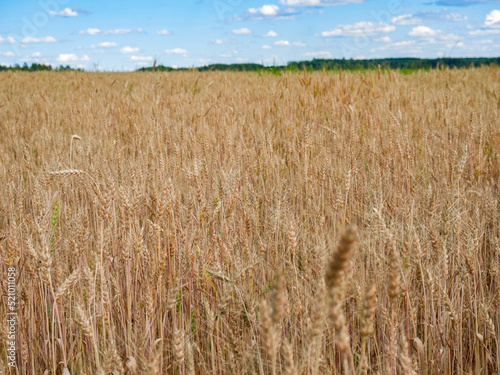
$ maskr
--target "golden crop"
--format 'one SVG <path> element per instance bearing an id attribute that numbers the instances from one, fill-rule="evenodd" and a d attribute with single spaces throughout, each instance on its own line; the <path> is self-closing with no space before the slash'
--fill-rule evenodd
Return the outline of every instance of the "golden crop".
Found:
<path id="1" fill-rule="evenodd" d="M 437 70 L 406 75 L 397 72 L 268 74 L 211 72 L 141 73 L 0 73 L 0 248 L 3 297 L 0 307 L 0 372 L 9 374 L 4 343 L 7 339 L 7 276 L 9 267 L 15 267 L 18 323 L 16 343 L 18 374 L 426 374 L 497 373 L 500 368 L 500 220 L 499 187 L 500 69 L 488 67 L 465 70 Z"/>

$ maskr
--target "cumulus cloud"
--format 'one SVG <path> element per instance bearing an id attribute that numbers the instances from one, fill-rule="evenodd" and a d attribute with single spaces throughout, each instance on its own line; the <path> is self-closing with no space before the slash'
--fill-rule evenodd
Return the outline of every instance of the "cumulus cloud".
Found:
<path id="1" fill-rule="evenodd" d="M 404 15 L 396 16 L 391 19 L 391 22 L 398 25 L 413 25 L 418 24 L 423 22 L 423 20 L 422 19 L 411 14 L 406 14 Z"/>
<path id="2" fill-rule="evenodd" d="M 129 29 L 115 29 L 113 30 L 108 30 L 103 32 L 103 35 L 116 35 L 127 34 L 133 31 Z M 138 32 L 142 32 L 142 29 L 137 29 Z"/>
<path id="3" fill-rule="evenodd" d="M 262 7 L 258 8 L 251 8 L 247 11 L 251 14 L 257 14 L 265 16 L 276 16 L 279 12 L 279 7 L 275 5 L 263 5 Z"/>
<path id="4" fill-rule="evenodd" d="M 362 36 L 393 32 L 396 30 L 395 26 L 386 24 L 382 22 L 377 23 L 367 22 L 360 22 L 350 25 L 338 25 L 335 29 L 327 31 L 323 31 L 320 35 L 324 37 L 347 36 Z"/>
<path id="5" fill-rule="evenodd" d="M 55 11 L 49 11 L 49 14 L 53 16 L 66 17 L 75 17 L 79 15 L 78 12 L 68 7 L 59 12 Z"/>
<path id="6" fill-rule="evenodd" d="M 374 39 L 375 42 L 377 42 L 390 43 L 392 41 L 390 37 L 389 36 L 385 36 L 383 37 Z"/>
<path id="7" fill-rule="evenodd" d="M 139 28 L 135 30 L 129 29 L 119 29 L 105 30 L 101 30 L 97 28 L 87 28 L 89 29 L 79 31 L 79 34 L 92 35 L 121 35 L 130 33 L 134 31 L 139 33 L 143 32 L 142 28 Z"/>
<path id="8" fill-rule="evenodd" d="M 107 48 L 116 47 L 117 45 L 117 43 L 113 42 L 102 42 L 91 46 L 91 48 Z"/>
<path id="9" fill-rule="evenodd" d="M 390 43 L 382 47 L 376 48 L 371 50 L 371 52 L 379 51 L 384 50 L 395 50 L 408 49 L 406 48 L 411 47 L 417 43 L 413 40 L 409 41 L 405 41 Z"/>
<path id="10" fill-rule="evenodd" d="M 239 53 L 239 51 L 235 49 L 230 50 L 232 51 L 227 51 L 226 53 L 220 54 L 220 57 L 224 57 L 224 58 L 228 57 L 232 57 L 234 55 Z"/>
<path id="11" fill-rule="evenodd" d="M 78 61 L 79 59 L 77 55 L 75 54 L 61 54 L 57 57 L 57 61 L 61 63 L 65 63 Z"/>
<path id="12" fill-rule="evenodd" d="M 165 36 L 170 35 L 170 32 L 168 30 L 164 29 L 156 31 L 157 36 L 158 35 L 162 35 Z"/>
<path id="13" fill-rule="evenodd" d="M 236 62 L 243 63 L 248 61 L 248 58 L 244 58 L 238 57 L 237 59 L 236 57 Z"/>
<path id="14" fill-rule="evenodd" d="M 139 51 L 139 48 L 135 47 L 127 46 L 125 46 L 118 51 L 123 54 L 128 54 L 135 53 Z"/>
<path id="15" fill-rule="evenodd" d="M 8 57 L 14 57 L 15 55 L 15 53 L 10 51 L 6 51 L 8 52 L 0 52 L 1 55 Z"/>
<path id="16" fill-rule="evenodd" d="M 484 23 L 486 27 L 500 27 L 500 10 L 496 10 L 496 8 L 486 15 L 485 21 Z"/>
<path id="17" fill-rule="evenodd" d="M 320 58 L 327 59 L 332 57 L 332 55 L 330 52 L 326 51 L 318 51 L 314 52 L 309 52 L 303 55 L 306 57 L 313 58 Z"/>
<path id="18" fill-rule="evenodd" d="M 225 43 L 224 42 L 224 41 L 220 39 L 217 39 L 212 43 L 220 45 Z"/>
<path id="19" fill-rule="evenodd" d="M 299 7 L 302 6 L 334 6 L 345 5 L 355 3 L 363 3 L 365 0 L 280 0 L 280 4 Z"/>
<path id="20" fill-rule="evenodd" d="M 80 34 L 93 35 L 97 35 L 101 34 L 102 31 L 100 29 L 94 28 L 89 28 L 85 30 L 81 30 L 79 33 Z"/>
<path id="21" fill-rule="evenodd" d="M 134 55 L 130 56 L 129 60 L 134 61 L 143 61 L 141 62 L 153 61 L 153 57 L 151 56 L 139 56 Z"/>
<path id="22" fill-rule="evenodd" d="M 32 52 L 32 57 L 40 57 L 42 55 L 41 52 L 34 52 L 33 54 Z"/>
<path id="23" fill-rule="evenodd" d="M 463 15 L 459 13 L 449 13 L 451 14 L 446 14 L 445 17 L 448 20 L 455 22 L 463 22 L 469 19 L 468 18 L 468 17 Z"/>
<path id="24" fill-rule="evenodd" d="M 58 62 L 63 63 L 68 63 L 80 61 L 90 61 L 90 59 L 88 55 L 83 55 L 80 59 L 76 54 L 68 53 L 66 54 L 59 54 L 59 55 L 56 59 Z"/>
<path id="25" fill-rule="evenodd" d="M 232 30 L 232 33 L 238 35 L 249 35 L 253 32 L 250 29 L 246 28 L 239 28 L 241 29 L 236 29 Z"/>
<path id="26" fill-rule="evenodd" d="M 271 49 L 273 48 L 269 45 L 264 45 L 263 44 L 262 49 Z"/>
<path id="27" fill-rule="evenodd" d="M 500 34 L 500 28 L 495 29 L 491 28 L 493 29 L 483 29 L 471 31 L 470 30 L 469 35 L 473 36 L 490 35 Z"/>
<path id="28" fill-rule="evenodd" d="M 298 12 L 291 8 L 285 9 L 281 9 L 276 5 L 264 5 L 258 8 L 251 8 L 246 12 L 245 17 L 259 20 L 266 19 L 293 19 Z"/>
<path id="29" fill-rule="evenodd" d="M 302 42 L 293 42 L 293 45 L 297 47 L 306 47 L 307 45 L 306 43 Z"/>
<path id="30" fill-rule="evenodd" d="M 277 37 L 278 35 L 275 31 L 271 30 L 270 31 L 262 36 L 267 37 Z"/>
<path id="31" fill-rule="evenodd" d="M 448 40 L 459 39 L 459 37 L 453 34 L 446 34 L 439 30 L 435 30 L 429 27 L 425 26 L 415 26 L 408 34 L 409 36 L 422 38 L 426 39 L 430 42 L 435 42 L 437 38 L 437 40 L 444 41 Z"/>
<path id="32" fill-rule="evenodd" d="M 459 47 L 460 48 L 464 48 L 466 47 L 464 43 L 462 42 L 455 42 L 457 43 L 452 43 L 445 45 L 449 48 Z"/>
<path id="33" fill-rule="evenodd" d="M 474 5 L 478 4 L 487 3 L 498 2 L 498 0 L 438 0 L 437 2 L 436 0 L 436 5 L 447 6 L 453 6 L 462 7 Z"/>
<path id="34" fill-rule="evenodd" d="M 286 40 L 280 40 L 275 42 L 274 41 L 274 45 L 281 46 L 290 46 L 290 42 Z"/>
<path id="35" fill-rule="evenodd" d="M 0 44 L 8 43 L 9 44 L 13 44 L 17 42 L 15 38 L 11 37 L 9 37 L 3 38 L 0 34 Z"/>
<path id="36" fill-rule="evenodd" d="M 415 27 L 410 31 L 408 35 L 410 36 L 421 37 L 433 37 L 437 35 L 437 31 L 430 28 L 431 27 L 423 26 L 419 26 Z"/>
<path id="37" fill-rule="evenodd" d="M 175 49 L 166 50 L 164 51 L 168 54 L 187 54 L 188 51 L 186 49 L 178 48 L 173 48 Z"/>
<path id="38" fill-rule="evenodd" d="M 57 41 L 54 37 L 50 36 L 46 36 L 46 37 L 37 38 L 33 37 L 24 37 L 22 40 L 23 43 L 53 43 Z"/>

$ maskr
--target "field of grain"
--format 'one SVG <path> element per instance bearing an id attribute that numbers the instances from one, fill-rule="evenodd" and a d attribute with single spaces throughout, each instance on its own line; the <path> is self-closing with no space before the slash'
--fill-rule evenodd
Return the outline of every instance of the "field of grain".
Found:
<path id="1" fill-rule="evenodd" d="M 268 74 L 244 73 L 1 73 L 0 80 L 0 249 L 3 300 L 0 306 L 0 374 L 428 374 L 497 373 L 500 368 L 500 205 L 499 201 L 500 115 L 500 69 L 492 67 L 466 70 L 438 70 L 405 75 L 397 72 Z M 17 326 L 16 347 L 17 371 L 7 366 L 7 280 L 8 266 L 16 269 Z"/>

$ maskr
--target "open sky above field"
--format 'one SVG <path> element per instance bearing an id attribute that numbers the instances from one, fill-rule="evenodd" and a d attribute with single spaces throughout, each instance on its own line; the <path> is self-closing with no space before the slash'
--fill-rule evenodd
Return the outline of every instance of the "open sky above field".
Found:
<path id="1" fill-rule="evenodd" d="M 500 56 L 500 0 L 440 0 L 436 1 L 380 0 L 200 0 L 129 1 L 65 0 L 16 1 L 0 0 L 0 65 L 44 63 L 56 66 L 61 64 L 88 69 L 119 70 L 131 70 L 144 66 L 151 66 L 154 60 L 163 65 L 185 67 L 219 63 L 257 62 L 269 65 L 316 58 L 438 57 Z"/>

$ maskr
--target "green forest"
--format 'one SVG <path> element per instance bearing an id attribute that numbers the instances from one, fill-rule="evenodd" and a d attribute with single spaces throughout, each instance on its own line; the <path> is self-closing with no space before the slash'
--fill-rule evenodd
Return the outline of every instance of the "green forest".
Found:
<path id="1" fill-rule="evenodd" d="M 77 69 L 71 68 L 69 65 L 65 66 L 61 65 L 55 69 L 50 65 L 34 63 L 30 66 L 26 63 L 21 66 L 17 64 L 13 66 L 4 66 L 0 65 L 0 71 L 27 71 L 31 72 L 40 71 L 84 71 L 81 69 Z"/>
<path id="2" fill-rule="evenodd" d="M 213 64 L 194 68 L 174 68 L 162 65 L 158 65 L 137 69 L 137 71 L 156 71 L 160 72 L 171 71 L 194 70 L 201 71 L 243 71 L 270 72 L 279 73 L 283 71 L 296 71 L 305 69 L 310 71 L 319 70 L 343 70 L 352 71 L 356 70 L 385 69 L 392 69 L 405 71 L 422 70 L 427 70 L 441 68 L 462 68 L 477 67 L 485 65 L 500 66 L 500 57 L 492 58 L 479 57 L 475 58 L 441 58 L 431 59 L 409 58 L 391 58 L 358 60 L 352 59 L 314 59 L 310 61 L 292 61 L 285 65 L 275 66 L 267 66 L 255 63 L 223 64 Z M 84 71 L 81 69 L 74 69 L 69 66 L 61 66 L 54 68 L 48 65 L 34 63 L 30 66 L 25 63 L 24 65 L 4 66 L 0 66 L 0 71 Z"/>
<path id="3" fill-rule="evenodd" d="M 240 64 L 214 64 L 196 68 L 192 68 L 200 71 L 295 71 L 304 69 L 309 70 L 361 70 L 378 69 L 379 66 L 383 69 L 418 70 L 426 70 L 440 68 L 461 68 L 478 67 L 484 65 L 500 65 L 500 57 L 492 58 L 443 58 L 431 59 L 409 58 L 391 58 L 359 60 L 351 59 L 314 59 L 310 61 L 293 61 L 281 66 L 265 66 L 261 64 L 252 63 Z M 170 67 L 159 65 L 154 68 L 155 71 L 186 70 L 190 68 L 174 69 Z M 137 70 L 140 71 L 152 71 L 154 67 L 145 67 Z"/>

